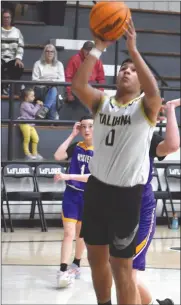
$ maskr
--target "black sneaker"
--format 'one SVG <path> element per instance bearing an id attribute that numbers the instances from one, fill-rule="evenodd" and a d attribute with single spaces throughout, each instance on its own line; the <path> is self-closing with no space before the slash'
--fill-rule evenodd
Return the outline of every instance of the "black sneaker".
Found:
<path id="1" fill-rule="evenodd" d="M 47 114 L 49 111 L 49 109 L 48 108 L 43 106 L 44 107 L 42 107 L 37 111 L 36 116 L 37 120 L 38 118 L 41 119 L 45 119 Z"/>
<path id="2" fill-rule="evenodd" d="M 171 299 L 167 298 L 163 300 L 159 300 L 157 299 L 155 300 L 159 303 L 157 304 L 164 305 L 174 305 L 174 303 Z"/>

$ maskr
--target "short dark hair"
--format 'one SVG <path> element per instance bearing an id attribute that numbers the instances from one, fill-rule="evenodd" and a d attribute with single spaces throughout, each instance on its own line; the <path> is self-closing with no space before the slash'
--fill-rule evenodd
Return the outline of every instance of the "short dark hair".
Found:
<path id="1" fill-rule="evenodd" d="M 82 116 L 80 120 L 80 122 L 84 120 L 93 120 L 93 116 L 91 115 L 84 115 L 86 116 Z"/>
<path id="2" fill-rule="evenodd" d="M 133 63 L 132 59 L 130 58 L 128 58 L 124 60 L 123 61 L 121 65 L 122 66 L 127 63 Z"/>
<path id="3" fill-rule="evenodd" d="M 30 92 L 34 92 L 34 89 L 32 88 L 28 88 L 23 90 L 22 89 L 20 97 L 21 101 L 25 101 L 23 100 L 28 96 Z"/>

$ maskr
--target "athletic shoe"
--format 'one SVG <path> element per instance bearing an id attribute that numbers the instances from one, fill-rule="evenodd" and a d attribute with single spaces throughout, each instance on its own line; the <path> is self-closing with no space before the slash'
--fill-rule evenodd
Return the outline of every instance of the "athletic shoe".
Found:
<path id="1" fill-rule="evenodd" d="M 30 154 L 31 155 L 26 155 L 25 158 L 26 161 L 35 160 L 35 156 L 34 156 Z"/>
<path id="2" fill-rule="evenodd" d="M 174 305 L 174 303 L 171 299 L 167 298 L 163 300 L 159 300 L 157 299 L 155 300 L 159 303 L 157 304 L 164 305 Z"/>
<path id="3" fill-rule="evenodd" d="M 33 158 L 36 160 L 43 160 L 43 157 L 39 154 L 35 155 L 33 155 Z"/>
<path id="4" fill-rule="evenodd" d="M 71 285 L 72 284 L 73 284 L 74 279 L 72 275 L 68 272 L 68 270 L 64 272 L 60 271 L 57 272 L 57 288 L 65 288 Z"/>
<path id="5" fill-rule="evenodd" d="M 80 267 L 77 266 L 77 265 L 73 263 L 69 266 L 68 270 L 69 274 L 70 274 L 76 279 L 80 279 L 81 272 Z"/>

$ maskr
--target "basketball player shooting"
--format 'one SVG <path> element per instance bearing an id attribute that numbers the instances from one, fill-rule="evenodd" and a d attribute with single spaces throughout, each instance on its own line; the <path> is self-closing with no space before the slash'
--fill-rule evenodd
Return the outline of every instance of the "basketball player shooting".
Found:
<path id="1" fill-rule="evenodd" d="M 94 155 L 89 164 L 91 175 L 86 186 L 84 197 L 84 208 L 81 234 L 84 238 L 88 253 L 88 258 L 92 273 L 92 278 L 97 298 L 98 304 L 111 304 L 112 274 L 115 281 L 118 304 L 142 304 L 137 286 L 132 276 L 133 257 L 135 253 L 143 186 L 147 181 L 149 173 L 149 149 L 158 114 L 161 107 L 161 99 L 156 80 L 141 56 L 136 45 L 136 32 L 131 19 L 126 30 L 127 43 L 130 59 L 123 63 L 117 79 L 117 89 L 116 96 L 112 98 L 106 97 L 101 91 L 91 87 L 88 83 L 89 77 L 97 60 L 111 43 L 95 38 L 95 48 L 91 50 L 88 56 L 77 71 L 72 83 L 72 89 L 76 96 L 95 114 L 93 138 L 94 146 Z M 142 89 L 145 95 L 139 95 Z"/>
<path id="2" fill-rule="evenodd" d="M 152 187 L 151 182 L 153 178 L 153 164 L 154 158 L 158 158 L 159 161 L 163 160 L 167 155 L 175 152 L 179 149 L 180 145 L 180 136 L 175 112 L 175 108 L 181 106 L 181 99 L 177 99 L 168 102 L 163 107 L 167 114 L 167 122 L 166 129 L 165 138 L 154 132 L 152 139 L 150 148 L 149 152 L 150 160 L 150 165 L 149 176 L 147 182 L 144 186 L 142 197 L 140 217 L 136 248 L 136 253 L 134 257 L 133 264 L 133 277 L 136 283 L 139 290 L 140 295 L 142 304 L 149 304 L 172 305 L 174 304 L 172 300 L 168 298 L 161 300 L 154 300 L 150 292 L 138 276 L 138 271 L 145 271 L 146 263 L 146 255 L 149 247 L 151 243 L 155 232 L 156 226 L 156 201 L 154 197 L 154 193 Z M 72 180 L 86 182 L 91 174 L 78 175 L 66 174 L 62 173 L 58 175 L 56 179 L 66 181 Z"/>

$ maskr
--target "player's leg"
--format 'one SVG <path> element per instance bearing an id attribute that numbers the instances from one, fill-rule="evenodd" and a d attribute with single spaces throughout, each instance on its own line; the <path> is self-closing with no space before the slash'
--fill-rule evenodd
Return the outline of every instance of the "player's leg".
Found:
<path id="1" fill-rule="evenodd" d="M 93 283 L 97 299 L 98 304 L 111 304 L 111 297 L 112 275 L 109 260 L 108 235 L 108 210 L 107 205 L 111 203 L 107 199 L 107 192 L 108 186 L 102 183 L 93 177 L 90 177 L 87 183 L 85 192 L 84 193 L 84 206 L 82 226 L 81 237 L 83 237 L 86 244 L 88 255 L 88 260 L 90 265 Z"/>
<path id="2" fill-rule="evenodd" d="M 140 218 L 138 234 L 137 241 L 136 253 L 133 262 L 133 279 L 134 279 L 139 291 L 141 299 L 141 304 L 160 304 L 159 301 L 162 304 L 170 305 L 174 304 L 172 300 L 168 299 L 168 298 L 162 301 L 154 300 L 149 289 L 143 282 L 138 275 L 138 272 L 144 271 L 146 266 L 146 255 L 154 235 L 156 226 L 156 205 L 154 197 L 152 191 L 146 197 L 144 197 L 142 201 Z"/>
<path id="3" fill-rule="evenodd" d="M 136 186 L 131 188 L 113 188 L 111 196 L 112 200 L 110 208 L 110 222 L 109 226 L 110 236 L 110 254 L 111 256 L 110 261 L 115 282 L 117 295 L 117 300 L 118 304 L 141 304 L 141 300 L 137 286 L 132 276 L 132 267 L 133 257 L 135 253 L 136 247 L 137 234 L 139 223 L 140 208 L 141 204 L 142 192 L 142 186 Z"/>
<path id="4" fill-rule="evenodd" d="M 79 192 L 78 196 L 77 197 L 77 201 L 78 217 L 78 221 L 76 224 L 76 235 L 75 252 L 75 256 L 73 261 L 70 267 L 75 274 L 75 278 L 80 278 L 81 271 L 80 268 L 80 263 L 85 246 L 84 239 L 80 237 L 80 233 L 82 224 L 83 208 L 84 204 L 84 192 Z"/>
<path id="5" fill-rule="evenodd" d="M 108 245 L 88 245 L 87 243 L 88 260 L 90 265 L 92 277 L 92 279 L 98 303 L 99 304 L 111 304 L 111 296 L 112 278 L 112 274 L 109 259 L 110 255 L 109 254 L 109 249 Z"/>
<path id="6" fill-rule="evenodd" d="M 149 290 L 146 286 L 140 279 L 138 276 L 138 271 L 143 271 L 145 270 L 146 262 L 146 255 L 151 242 L 153 238 L 155 232 L 156 222 L 156 204 L 154 198 L 153 199 L 151 195 L 149 196 L 143 197 L 141 207 L 140 219 L 137 240 L 136 252 L 133 261 L 133 278 L 138 287 L 141 299 L 141 303 L 144 304 L 151 304 L 152 302 L 152 296 Z"/>
<path id="7" fill-rule="evenodd" d="M 66 287 L 72 283 L 73 276 L 68 272 L 68 264 L 72 253 L 72 249 L 73 241 L 75 237 L 76 228 L 76 224 L 78 219 L 78 213 L 77 208 L 75 204 L 76 196 L 76 191 L 71 189 L 70 187 L 67 187 L 64 193 L 63 204 L 62 202 L 62 207 L 64 234 L 61 249 L 60 271 L 57 274 L 57 286 L 60 288 Z"/>

